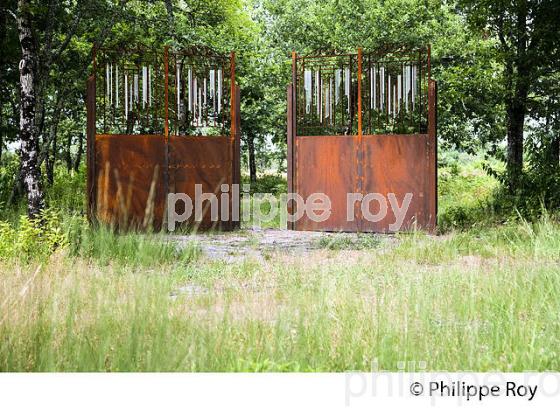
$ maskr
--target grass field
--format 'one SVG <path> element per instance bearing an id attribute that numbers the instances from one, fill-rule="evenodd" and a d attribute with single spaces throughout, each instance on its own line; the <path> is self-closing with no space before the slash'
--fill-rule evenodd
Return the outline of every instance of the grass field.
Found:
<path id="1" fill-rule="evenodd" d="M 335 371 L 376 369 L 397 371 L 401 362 L 414 362 L 418 371 L 424 362 L 426 370 L 485 371 L 560 370 L 560 225 L 547 215 L 531 224 L 520 220 L 505 223 L 477 224 L 461 231 L 454 228 L 453 215 L 461 215 L 459 226 L 481 212 L 478 204 L 465 191 L 468 185 L 482 201 L 489 184 L 463 180 L 476 177 L 469 169 L 442 179 L 442 210 L 453 209 L 454 214 L 447 214 L 450 228 L 437 237 L 416 233 L 400 234 L 393 238 L 360 236 L 359 246 L 343 237 L 318 242 L 318 248 L 302 256 L 271 252 L 264 257 L 225 262 L 204 257 L 195 245 L 179 250 L 160 235 L 116 235 L 106 230 L 93 230 L 76 221 L 54 223 L 49 235 L 38 234 L 25 222 L 17 231 L 6 223 L 0 227 L 0 371 Z M 58 244 L 56 252 L 45 254 L 37 251 L 45 241 Z"/>
<path id="2" fill-rule="evenodd" d="M 456 233 L 441 237 L 428 237 L 421 234 L 400 235 L 396 244 L 355 251 L 326 249 L 313 251 L 306 258 L 274 255 L 265 260 L 246 260 L 231 264 L 192 256 L 181 263 L 168 262 L 151 264 L 103 261 L 95 258 L 69 257 L 60 251 L 42 263 L 1 264 L 0 371 L 341 371 L 355 369 L 368 370 L 375 359 L 380 369 L 397 370 L 398 361 L 426 362 L 427 370 L 560 370 L 560 254 L 560 228 L 547 220 L 536 225 L 519 224 L 475 233 Z M 192 291 L 175 293 L 186 286 Z"/>

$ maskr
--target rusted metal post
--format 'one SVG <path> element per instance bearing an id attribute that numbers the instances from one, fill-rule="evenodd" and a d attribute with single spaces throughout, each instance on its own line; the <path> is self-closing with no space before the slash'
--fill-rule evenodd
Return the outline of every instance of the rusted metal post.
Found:
<path id="1" fill-rule="evenodd" d="M 356 167 L 355 172 L 356 172 L 354 192 L 358 192 L 362 193 L 363 189 L 363 151 L 362 118 L 362 48 L 358 48 L 357 60 L 357 106 L 358 132 L 355 150 L 355 163 Z M 357 222 L 357 231 L 362 231 L 363 219 L 361 214 L 361 210 L 356 202 L 355 211 Z"/>
<path id="2" fill-rule="evenodd" d="M 95 43 L 92 50 L 92 74 L 88 77 L 86 85 L 86 114 L 87 118 L 86 127 L 86 151 L 87 173 L 86 189 L 87 201 L 87 214 L 88 220 L 91 224 L 96 220 L 97 194 L 95 152 L 96 122 L 96 84 L 97 58 L 97 49 Z"/>
<path id="3" fill-rule="evenodd" d="M 165 45 L 164 52 L 164 68 L 165 72 L 164 74 L 165 92 L 164 90 L 165 96 L 165 115 L 164 130 L 164 134 L 166 145 L 169 135 L 169 47 Z"/>
<path id="4" fill-rule="evenodd" d="M 237 149 L 238 128 L 239 106 L 239 88 L 235 82 L 235 53 L 231 51 L 230 56 L 230 112 L 231 120 L 229 146 L 229 156 L 231 168 L 230 177 L 229 216 L 230 220 L 226 223 L 222 221 L 226 228 L 227 229 L 232 229 L 239 224 L 233 221 L 233 184 L 237 183 L 237 164 L 238 160 Z"/>
<path id="5" fill-rule="evenodd" d="M 169 157 L 170 153 L 169 146 L 169 47 L 165 45 L 164 52 L 164 85 L 165 111 L 164 134 L 165 153 L 163 174 L 164 184 L 164 221 L 166 221 L 167 209 L 167 196 L 169 192 Z"/>
<path id="6" fill-rule="evenodd" d="M 427 152 L 427 173 L 428 213 L 428 230 L 432 232 L 435 231 L 437 222 L 437 83 L 433 80 L 429 78 L 428 87 L 428 136 L 427 143 L 428 147 Z"/>
<path id="7" fill-rule="evenodd" d="M 293 123 L 293 100 L 292 96 L 293 90 L 293 84 L 289 84 L 287 90 L 287 184 L 288 194 L 293 193 L 293 170 L 294 172 L 293 163 Z M 288 215 L 292 215 L 294 206 L 293 205 L 293 201 L 288 201 L 287 206 L 287 211 Z M 293 222 L 287 221 L 287 229 L 293 230 L 294 226 Z"/>
<path id="8" fill-rule="evenodd" d="M 235 191 L 231 187 L 231 200 L 235 201 L 239 204 L 237 208 L 240 213 L 240 193 L 239 195 L 240 187 L 240 146 L 241 132 L 240 109 L 240 87 L 236 84 L 235 91 L 236 100 L 235 111 L 235 128 L 236 132 L 234 142 L 233 144 L 232 183 L 238 186 L 237 190 Z M 230 216 L 232 219 L 232 228 L 240 228 L 240 215 L 236 215 L 238 220 L 234 222 L 232 213 L 230 211 Z"/>
<path id="9" fill-rule="evenodd" d="M 294 50 L 292 53 L 292 83 L 289 88 L 288 95 L 289 102 L 288 113 L 289 119 L 288 123 L 289 127 L 288 134 L 288 145 L 289 143 L 288 153 L 289 173 L 288 178 L 290 186 L 289 187 L 289 193 L 298 193 L 297 182 L 297 54 Z M 294 216 L 297 212 L 297 204 L 293 201 L 289 201 L 288 213 Z M 292 230 L 296 230 L 296 222 L 292 222 L 288 224 L 288 228 Z"/>
<path id="10" fill-rule="evenodd" d="M 230 85 L 231 107 L 230 112 L 231 118 L 230 139 L 230 143 L 233 143 L 235 137 L 236 129 L 235 131 L 236 121 L 236 113 L 235 106 L 236 108 L 235 73 L 235 53 L 231 51 L 230 58 Z"/>
<path id="11" fill-rule="evenodd" d="M 95 71 L 87 80 L 87 95 L 86 99 L 87 119 L 86 135 L 87 165 L 87 216 L 90 223 L 94 222 L 96 219 L 96 205 L 97 201 L 95 151 L 96 125 L 96 84 Z"/>
<path id="12" fill-rule="evenodd" d="M 431 45 L 428 45 L 427 50 L 427 74 L 428 82 L 432 79 L 431 74 Z"/>
<path id="13" fill-rule="evenodd" d="M 358 99 L 357 103 L 358 115 L 358 134 L 359 140 L 361 143 L 362 131 L 362 48 L 358 48 L 358 72 L 357 77 L 358 85 L 357 83 L 358 89 Z"/>

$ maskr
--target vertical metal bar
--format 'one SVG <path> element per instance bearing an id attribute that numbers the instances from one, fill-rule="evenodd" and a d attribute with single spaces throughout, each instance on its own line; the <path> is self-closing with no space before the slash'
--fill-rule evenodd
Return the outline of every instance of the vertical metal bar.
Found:
<path id="1" fill-rule="evenodd" d="M 358 107 L 358 134 L 360 143 L 361 143 L 362 131 L 362 83 L 362 49 L 358 47 L 358 79 L 357 77 L 358 84 L 358 99 L 357 103 Z"/>
<path id="2" fill-rule="evenodd" d="M 297 54 L 294 50 L 292 53 L 292 78 L 291 101 L 291 147 L 290 151 L 291 155 L 292 170 L 291 181 L 292 193 L 298 193 L 297 180 L 297 97 L 297 93 L 298 89 L 297 84 Z M 292 200 L 292 215 L 297 214 L 297 204 L 294 204 Z M 297 222 L 292 222 L 290 229 L 294 230 L 297 229 Z"/>
<path id="3" fill-rule="evenodd" d="M 161 119 L 160 114 L 160 105 L 161 90 L 159 90 L 158 84 L 160 67 L 159 64 L 160 62 L 158 56 L 155 56 L 154 59 L 155 59 L 154 70 L 153 69 L 154 74 L 154 78 L 152 79 L 153 85 L 154 100 L 153 109 L 153 116 L 154 132 L 157 127 L 158 133 L 162 130 L 159 128 Z"/>
<path id="4" fill-rule="evenodd" d="M 428 81 L 431 80 L 431 45 L 428 45 L 427 52 L 427 69 Z"/>
<path id="5" fill-rule="evenodd" d="M 143 107 L 145 110 L 145 124 L 146 132 L 149 125 L 149 113 L 150 109 L 149 102 L 149 84 L 148 80 L 149 76 L 149 65 L 142 67 L 143 73 L 142 79 L 143 81 L 142 87 L 143 91 L 142 93 L 143 103 Z M 144 93 L 144 89 L 147 91 Z M 144 72 L 146 73 L 144 77 Z M 146 61 L 143 63 L 146 64 Z M 145 102 L 144 100 L 145 97 Z"/>
<path id="6" fill-rule="evenodd" d="M 237 134 L 237 119 L 238 111 L 237 90 L 235 82 L 235 53 L 231 51 L 230 56 L 230 111 L 231 118 L 230 131 L 229 150 L 230 167 L 231 171 L 229 177 L 230 192 L 229 199 L 229 222 L 222 221 L 222 225 L 225 222 L 226 229 L 233 229 L 234 225 L 232 212 L 233 190 L 233 185 L 235 178 L 236 155 L 235 150 L 236 145 L 235 142 Z"/>
<path id="7" fill-rule="evenodd" d="M 353 135 L 354 133 L 354 117 L 352 114 L 353 109 L 352 102 L 352 91 L 353 93 L 352 86 L 352 55 L 348 56 L 348 69 L 350 72 L 350 79 L 348 82 L 348 123 L 349 127 L 348 131 L 348 135 Z"/>
<path id="8" fill-rule="evenodd" d="M 86 142 L 87 174 L 87 216 L 90 223 L 93 223 L 96 219 L 96 204 L 97 200 L 96 195 L 96 167 L 95 160 L 96 154 L 95 149 L 96 127 L 96 71 L 97 67 L 96 60 L 96 50 L 94 45 L 93 53 L 93 74 L 88 77 L 87 84 L 86 107 L 87 111 Z"/>
<path id="9" fill-rule="evenodd" d="M 369 74 L 369 88 L 368 86 L 369 93 L 369 97 L 370 105 L 368 111 L 368 129 L 370 134 L 373 134 L 372 118 L 371 117 L 372 112 L 374 104 L 373 103 L 373 94 L 374 96 L 373 89 L 373 73 L 371 67 L 371 55 L 368 55 L 368 66 L 367 71 Z"/>
<path id="10" fill-rule="evenodd" d="M 225 91 L 224 86 L 225 75 L 226 71 L 226 67 L 225 60 L 223 60 L 222 63 L 221 87 L 222 93 L 221 92 L 222 103 L 221 107 L 222 107 L 221 111 L 222 117 L 222 122 L 224 127 L 225 127 L 226 119 L 226 112 L 225 107 L 223 103 Z M 231 69 L 232 68 L 230 64 L 230 71 Z"/>
<path id="11" fill-rule="evenodd" d="M 386 130 L 388 129 L 389 121 L 390 121 L 389 112 L 389 96 L 390 92 L 389 87 L 389 72 L 388 68 L 389 66 L 388 64 L 384 64 L 384 74 L 385 88 L 384 86 L 385 93 L 384 98 L 385 96 L 385 102 L 386 120 L 384 128 Z"/>
<path id="12" fill-rule="evenodd" d="M 164 134 L 165 155 L 164 162 L 164 215 L 168 213 L 166 211 L 167 203 L 167 196 L 169 192 L 169 157 L 170 153 L 169 146 L 169 47 L 165 45 L 164 52 L 164 85 L 165 111 Z"/>
<path id="13" fill-rule="evenodd" d="M 428 126 L 427 149 L 427 198 L 427 228 L 431 232 L 435 232 L 437 221 L 437 83 L 433 80 L 429 78 L 428 87 Z"/>
<path id="14" fill-rule="evenodd" d="M 294 50 L 292 53 L 292 81 L 293 91 L 292 95 L 293 101 L 293 107 L 292 107 L 294 115 L 293 128 L 293 133 L 294 140 L 297 134 L 297 116 L 295 115 L 297 112 L 297 100 L 296 98 L 298 89 L 297 84 L 297 54 Z"/>
<path id="15" fill-rule="evenodd" d="M 106 76 L 104 76 L 103 85 L 103 133 L 107 133 L 106 120 L 106 97 L 107 91 Z M 107 64 L 106 59 L 105 57 L 105 65 Z M 106 53 L 104 56 L 106 57 Z"/>
<path id="16" fill-rule="evenodd" d="M 168 55 L 169 47 L 165 45 L 164 54 L 164 68 L 165 72 L 164 75 L 165 91 L 164 89 L 165 97 L 165 115 L 164 130 L 164 134 L 166 145 L 169 135 L 169 77 L 169 66 Z"/>
<path id="17" fill-rule="evenodd" d="M 174 124 L 173 126 L 172 124 L 173 133 L 174 135 L 178 135 L 177 127 L 178 121 L 179 110 L 178 91 L 178 85 L 177 60 L 177 54 L 173 52 L 173 56 L 172 58 L 174 62 L 175 63 L 173 68 L 174 78 L 173 82 L 174 84 L 174 96 L 173 101 L 176 106 L 175 113 L 174 118 L 173 116 Z"/>
<path id="18" fill-rule="evenodd" d="M 241 129 L 240 125 L 241 121 L 240 116 L 240 87 L 236 84 L 235 91 L 236 99 L 235 97 L 236 105 L 235 110 L 236 114 L 235 119 L 236 117 L 236 132 L 234 144 L 233 178 L 233 184 L 236 184 L 238 187 L 236 191 L 231 188 L 231 195 L 232 201 L 236 200 L 239 205 L 240 203 L 239 193 L 240 191 L 239 187 L 240 183 L 240 145 Z M 240 219 L 238 214 L 237 217 L 237 221 L 233 221 L 232 228 L 240 228 Z M 236 192 L 237 198 L 234 197 L 234 192 Z M 237 209 L 240 210 L 240 206 L 238 205 Z"/>
<path id="19" fill-rule="evenodd" d="M 419 106 L 418 113 L 419 111 L 418 118 L 418 134 L 423 132 L 422 128 L 423 106 L 423 101 L 422 78 L 424 70 L 422 66 L 423 61 L 422 60 L 422 50 L 419 51 L 418 68 L 419 72 L 418 77 L 419 84 L 418 93 L 418 108 Z"/>
<path id="20" fill-rule="evenodd" d="M 287 87 L 287 186 L 288 194 L 294 193 L 293 184 L 293 114 L 293 83 Z M 293 215 L 293 201 L 289 200 L 287 204 L 287 211 L 288 215 Z M 293 222 L 287 222 L 287 229 L 293 230 L 294 226 Z"/>
<path id="21" fill-rule="evenodd" d="M 236 129 L 235 131 L 236 123 L 236 113 L 234 108 L 236 103 L 235 83 L 235 53 L 231 51 L 230 58 L 230 108 L 231 121 L 230 134 L 230 143 L 232 143 L 235 137 Z"/>
<path id="22" fill-rule="evenodd" d="M 363 184 L 363 157 L 364 153 L 363 151 L 362 128 L 362 55 L 362 49 L 358 47 L 357 62 L 357 99 L 358 121 L 358 131 L 356 151 L 356 181 L 355 192 L 362 192 Z M 357 221 L 357 230 L 361 232 L 363 223 L 360 210 L 358 210 Z"/>
<path id="23" fill-rule="evenodd" d="M 307 102 L 307 98 L 306 94 L 307 92 L 305 88 L 305 58 L 303 58 L 301 62 L 301 72 L 303 76 L 303 96 L 299 114 L 301 117 L 305 119 L 304 124 L 307 119 L 306 106 Z M 310 103 L 310 114 L 312 114 L 312 103 Z M 298 98 L 298 96 L 295 97 Z"/>
<path id="24" fill-rule="evenodd" d="M 413 83 L 413 61 L 412 57 L 408 67 L 409 71 L 408 73 L 409 79 L 409 91 L 410 95 L 408 97 L 408 104 L 407 106 L 409 110 L 409 117 L 410 125 L 413 129 L 414 128 L 414 124 L 413 105 L 412 101 L 413 89 L 414 84 Z"/>
<path id="25" fill-rule="evenodd" d="M 336 80 L 336 65 L 333 64 L 332 74 L 333 82 L 333 88 L 331 97 L 332 99 L 331 103 L 332 105 L 332 126 L 333 124 L 332 130 L 335 134 L 336 132 L 336 91 L 337 87 Z"/>
<path id="26" fill-rule="evenodd" d="M 376 92 L 376 97 L 378 101 L 376 104 L 377 109 L 375 115 L 376 116 L 377 132 L 380 132 L 381 128 L 381 107 L 384 106 L 382 101 L 381 90 L 381 83 L 380 66 L 378 62 L 374 62 L 376 69 L 376 74 L 377 78 L 376 82 L 376 86 L 378 86 L 378 90 Z"/>

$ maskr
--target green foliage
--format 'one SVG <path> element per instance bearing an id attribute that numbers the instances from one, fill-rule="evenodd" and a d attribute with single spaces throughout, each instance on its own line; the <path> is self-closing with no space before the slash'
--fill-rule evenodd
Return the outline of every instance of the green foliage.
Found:
<path id="1" fill-rule="evenodd" d="M 536 222 L 543 215 L 557 215 L 560 204 L 560 179 L 557 166 L 546 150 L 538 150 L 530 155 L 531 160 L 522 177 L 520 186 L 514 194 L 510 193 L 505 184 L 505 176 L 503 163 L 482 158 L 481 154 L 473 155 L 451 151 L 441 153 L 438 174 L 439 213 L 438 220 L 438 229 L 441 231 L 477 229 L 524 219 Z M 535 159 L 533 155 L 540 155 Z"/>
<path id="2" fill-rule="evenodd" d="M 68 241 L 63 229 L 62 223 L 58 213 L 51 210 L 44 210 L 38 219 L 31 219 L 24 215 L 20 216 L 19 222 L 16 226 L 4 221 L 0 222 L 0 259 L 10 259 L 17 258 L 24 261 L 48 257 L 57 249 L 63 249 L 68 246 Z"/>
<path id="3" fill-rule="evenodd" d="M 269 193 L 276 194 L 283 193 L 287 192 L 287 182 L 285 176 L 279 175 L 266 174 L 258 177 L 255 183 L 251 183 L 247 176 L 242 176 L 241 185 L 250 184 L 250 193 Z"/>
<path id="4" fill-rule="evenodd" d="M 494 210 L 495 196 L 498 189 L 498 181 L 484 171 L 484 162 L 479 154 L 475 156 L 461 153 L 454 151 L 441 153 L 438 174 L 438 229 L 442 232 L 446 232 L 452 229 L 465 229 L 495 223 L 501 215 Z"/>
<path id="5" fill-rule="evenodd" d="M 4 154 L 0 163 L 0 210 L 5 209 L 9 204 L 11 198 L 12 192 L 14 185 L 14 181 L 16 180 L 19 169 L 19 161 L 15 155 L 8 155 Z"/>
<path id="6" fill-rule="evenodd" d="M 104 265 L 114 264 L 124 267 L 151 266 L 176 264 L 180 265 L 187 264 L 198 256 L 199 251 L 195 243 L 190 243 L 183 247 L 179 247 L 176 243 L 168 242 L 164 236 L 152 234 L 143 235 L 135 233 L 120 234 L 111 228 L 102 226 L 92 227 L 83 216 L 77 216 L 67 215 L 62 218 L 60 212 L 49 209 L 42 212 L 41 217 L 35 220 L 31 220 L 25 215 L 20 215 L 17 224 L 4 221 L 0 221 L 0 260 L 19 260 L 26 263 L 47 258 L 58 250 L 66 251 L 72 258 L 82 258 L 95 261 L 99 264 Z"/>
<path id="7" fill-rule="evenodd" d="M 517 192 L 512 195 L 504 189 L 502 193 L 505 202 L 510 204 L 509 209 L 504 209 L 504 213 L 510 211 L 513 206 L 518 210 L 523 217 L 533 219 L 539 216 L 543 211 L 552 212 L 560 211 L 560 164 L 559 160 L 560 148 L 560 121 L 554 127 L 550 126 L 539 127 L 531 133 L 531 137 L 527 142 L 527 155 L 528 163 Z"/>
<path id="8" fill-rule="evenodd" d="M 86 167 L 83 163 L 77 172 L 72 170 L 69 172 L 64 166 L 55 167 L 54 183 L 46 191 L 48 203 L 52 207 L 71 214 L 76 213 L 85 213 L 86 189 Z"/>
<path id="9" fill-rule="evenodd" d="M 411 259 L 420 263 L 435 264 L 445 263 L 456 258 L 472 255 L 477 255 L 483 258 L 494 258 L 523 255 L 536 258 L 557 258 L 560 241 L 560 231 L 558 223 L 545 212 L 539 218 L 532 222 L 520 218 L 516 221 L 509 221 L 497 227 L 481 226 L 468 230 L 454 232 L 436 243 L 428 240 L 426 236 L 421 233 L 408 236 L 404 234 L 400 236 L 403 241 L 391 257 L 401 257 Z"/>

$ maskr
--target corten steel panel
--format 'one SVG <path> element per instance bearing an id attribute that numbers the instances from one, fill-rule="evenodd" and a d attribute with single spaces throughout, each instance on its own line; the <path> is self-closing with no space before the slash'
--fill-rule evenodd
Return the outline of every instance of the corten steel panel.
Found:
<path id="1" fill-rule="evenodd" d="M 97 193 L 97 217 L 102 222 L 116 225 L 123 228 L 139 228 L 144 229 L 152 227 L 157 230 L 161 228 L 164 214 L 165 202 L 165 189 L 163 184 L 165 149 L 164 137 L 160 135 L 96 135 L 96 146 L 95 169 Z"/>
<path id="2" fill-rule="evenodd" d="M 222 208 L 221 193 L 220 188 L 222 184 L 232 184 L 231 176 L 232 164 L 230 150 L 230 137 L 223 136 L 207 137 L 185 136 L 170 136 L 169 156 L 169 192 L 188 194 L 193 204 L 193 213 L 186 223 L 189 226 L 204 229 L 214 227 L 226 230 L 233 228 L 229 221 L 220 222 L 220 213 Z M 194 217 L 195 193 L 195 184 L 201 184 L 202 193 L 215 193 L 218 200 L 218 221 L 212 221 L 211 208 L 209 201 L 204 201 L 202 205 L 203 217 L 201 222 L 196 222 Z M 179 215 L 185 210 L 182 201 L 177 202 L 176 211 Z M 231 201 L 231 192 L 229 192 L 228 201 Z"/>
<path id="3" fill-rule="evenodd" d="M 325 222 L 314 222 L 305 215 L 295 223 L 295 229 L 300 230 L 333 231 L 356 231 L 358 227 L 358 214 L 353 221 L 348 221 L 346 207 L 347 193 L 354 192 L 356 169 L 355 145 L 357 138 L 350 136 L 301 136 L 295 138 L 296 144 L 297 168 L 295 187 L 295 191 L 307 201 L 308 196 L 314 193 L 325 193 L 331 200 L 331 215 Z"/>
<path id="4" fill-rule="evenodd" d="M 423 228 L 428 228 L 436 216 L 430 214 L 431 204 L 435 201 L 435 197 L 427 190 L 428 156 L 427 134 L 414 134 L 400 135 L 390 134 L 388 135 L 371 135 L 363 136 L 363 179 L 362 184 L 363 194 L 372 193 L 379 193 L 386 198 L 388 211 L 385 218 L 377 222 L 373 222 L 362 218 L 361 232 L 390 232 L 396 229 L 390 229 L 389 225 L 394 223 L 396 219 L 387 196 L 390 193 L 394 193 L 400 207 L 402 204 L 406 194 L 410 192 L 413 196 L 409 207 L 400 230 L 406 230 L 414 227 Z M 374 215 L 379 212 L 379 203 L 375 200 L 370 203 L 370 212 Z"/>

